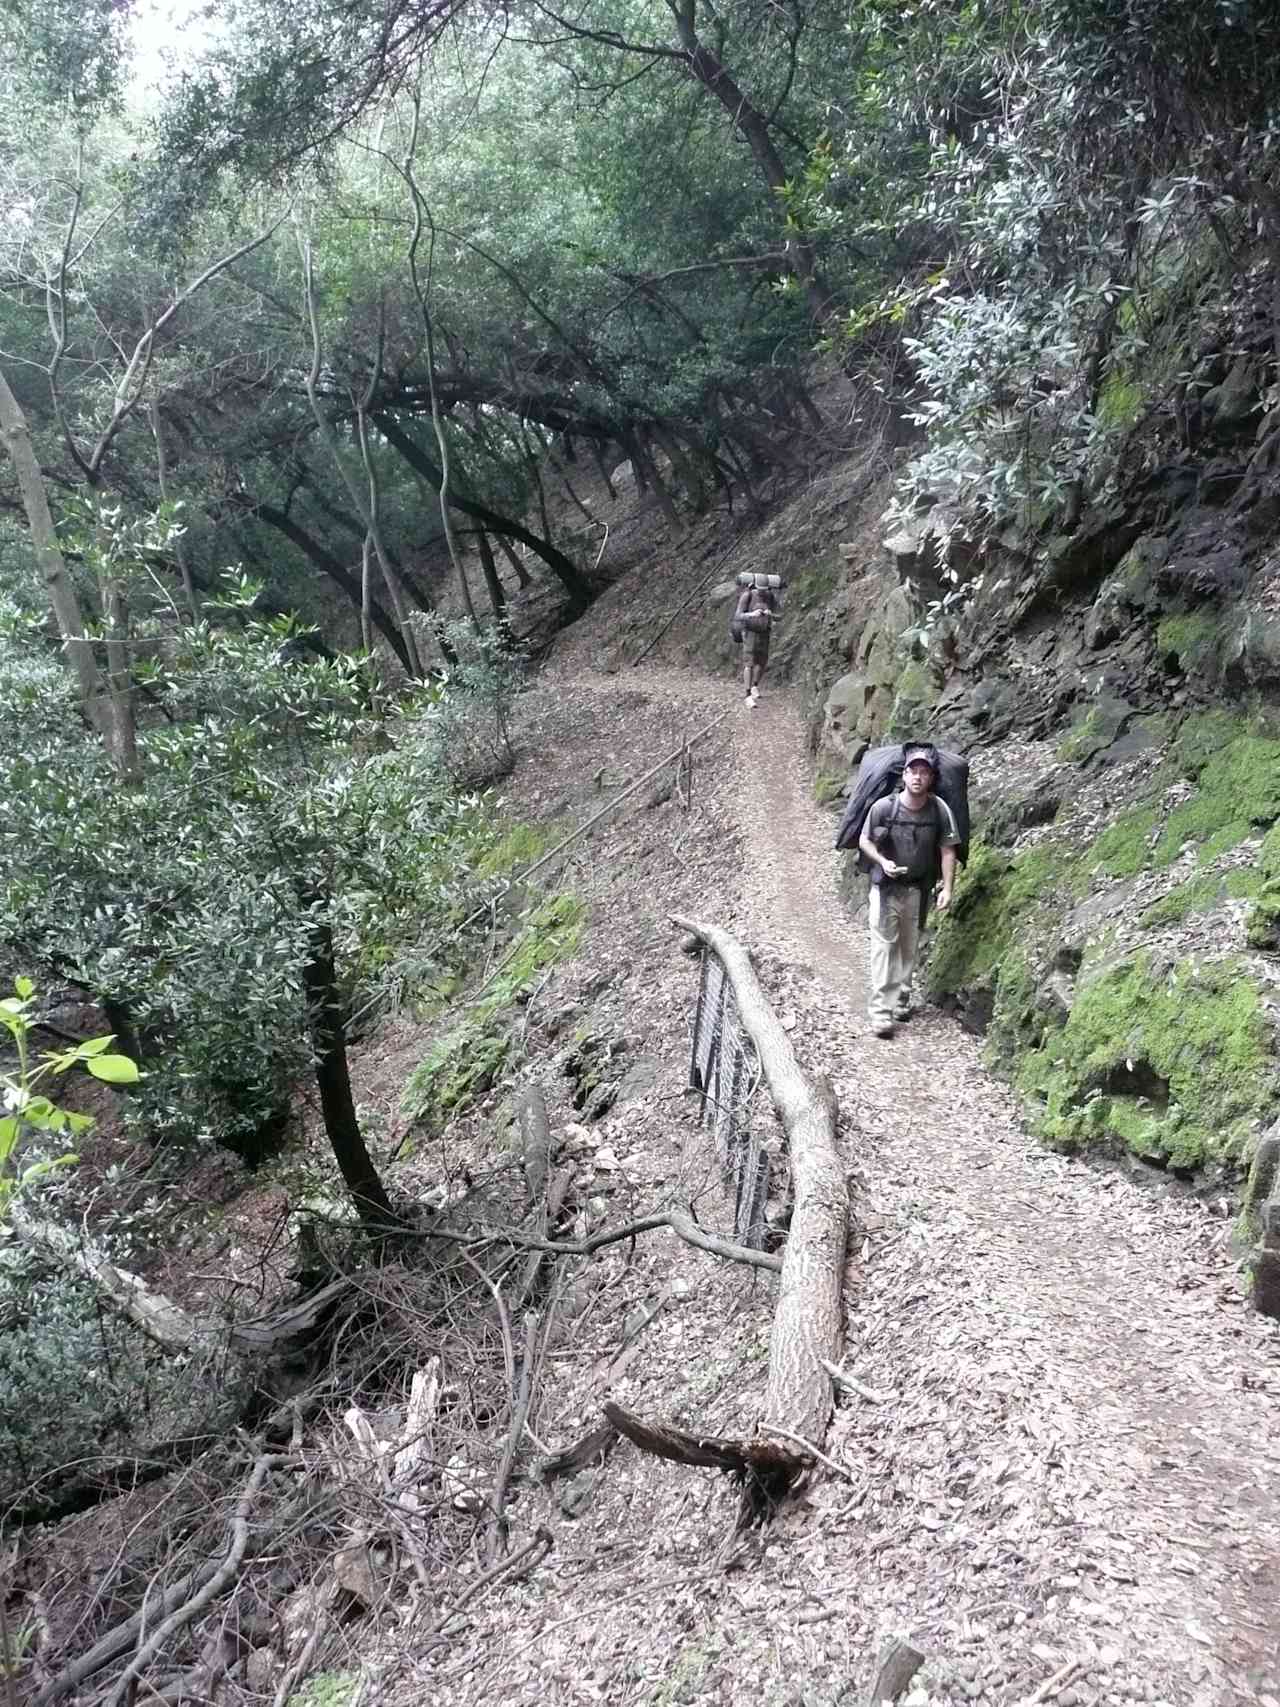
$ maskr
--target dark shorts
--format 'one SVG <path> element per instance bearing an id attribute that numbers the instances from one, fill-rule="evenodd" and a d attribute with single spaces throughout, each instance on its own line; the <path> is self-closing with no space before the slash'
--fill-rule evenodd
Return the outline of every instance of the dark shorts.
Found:
<path id="1" fill-rule="evenodd" d="M 743 631 L 743 660 L 764 666 L 768 660 L 771 635 L 771 630 L 756 631 L 748 628 Z"/>

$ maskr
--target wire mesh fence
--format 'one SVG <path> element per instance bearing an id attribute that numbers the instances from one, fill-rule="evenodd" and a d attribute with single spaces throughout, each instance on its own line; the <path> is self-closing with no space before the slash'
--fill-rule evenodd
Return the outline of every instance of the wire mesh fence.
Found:
<path id="1" fill-rule="evenodd" d="M 734 1196 L 734 1237 L 746 1247 L 764 1248 L 770 1162 L 749 1112 L 762 1077 L 755 1047 L 742 1029 L 734 992 L 722 962 L 712 949 L 704 946 L 691 1052 L 690 1083 L 700 1094 L 700 1124 L 712 1129 L 719 1159 Z"/>

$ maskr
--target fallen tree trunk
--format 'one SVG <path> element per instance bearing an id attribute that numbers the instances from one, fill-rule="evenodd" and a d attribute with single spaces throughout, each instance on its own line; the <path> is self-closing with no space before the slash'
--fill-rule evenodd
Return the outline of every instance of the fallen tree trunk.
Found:
<path id="1" fill-rule="evenodd" d="M 324 1312 L 354 1284 L 346 1279 L 335 1280 L 272 1315 L 235 1322 L 190 1314 L 164 1295 L 151 1290 L 141 1278 L 109 1261 L 93 1244 L 55 1222 L 35 1218 L 17 1201 L 10 1206 L 10 1223 L 25 1245 L 53 1258 L 61 1266 L 88 1278 L 105 1302 L 134 1323 L 152 1341 L 170 1354 L 203 1352 L 224 1357 L 262 1355 L 314 1327 Z"/>
<path id="2" fill-rule="evenodd" d="M 775 1429 L 800 1444 L 789 1446 L 759 1438 L 744 1442 L 697 1436 L 649 1423 L 611 1403 L 604 1408 L 609 1421 L 643 1449 L 682 1463 L 713 1466 L 732 1473 L 744 1483 L 744 1507 L 739 1521 L 761 1521 L 812 1466 L 821 1449 L 833 1404 L 832 1382 L 825 1364 L 837 1362 L 842 1333 L 841 1292 L 847 1237 L 848 1198 L 843 1169 L 835 1148 L 837 1104 L 829 1081 L 805 1074 L 757 979 L 746 949 L 724 929 L 677 916 L 671 921 L 719 957 L 734 994 L 742 1027 L 756 1048 L 763 1075 L 787 1135 L 794 1202 L 771 1335 L 769 1373 L 760 1426 Z"/>

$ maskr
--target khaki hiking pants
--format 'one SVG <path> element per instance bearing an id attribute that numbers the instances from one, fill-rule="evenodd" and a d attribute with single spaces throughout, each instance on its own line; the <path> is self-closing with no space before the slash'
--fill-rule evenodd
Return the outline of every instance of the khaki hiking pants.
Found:
<path id="1" fill-rule="evenodd" d="M 918 886 L 873 884 L 870 889 L 868 995 L 868 1015 L 872 1024 L 891 1022 L 896 1008 L 910 1003 L 914 968 L 918 948 L 921 894 Z"/>

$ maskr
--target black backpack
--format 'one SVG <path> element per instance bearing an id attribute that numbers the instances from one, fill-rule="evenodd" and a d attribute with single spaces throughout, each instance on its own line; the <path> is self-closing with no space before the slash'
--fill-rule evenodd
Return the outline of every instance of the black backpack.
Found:
<path id="1" fill-rule="evenodd" d="M 901 787 L 904 751 L 927 743 L 913 741 L 869 750 L 860 762 L 835 842 L 836 848 L 842 850 L 856 849 L 869 811 L 874 802 L 896 792 Z M 967 861 L 970 838 L 970 818 L 968 798 L 969 764 L 960 754 L 935 748 L 938 766 L 934 792 L 951 810 L 960 840 L 956 853 L 961 864 Z M 861 871 L 869 872 L 872 866 L 859 851 L 858 866 Z"/>

